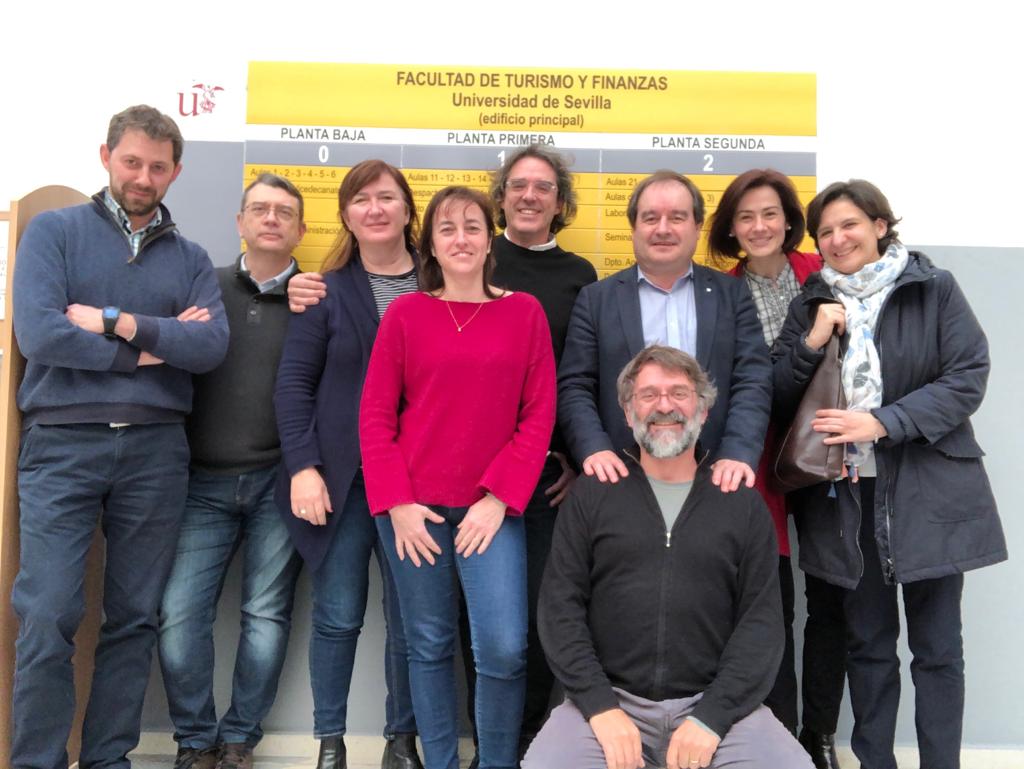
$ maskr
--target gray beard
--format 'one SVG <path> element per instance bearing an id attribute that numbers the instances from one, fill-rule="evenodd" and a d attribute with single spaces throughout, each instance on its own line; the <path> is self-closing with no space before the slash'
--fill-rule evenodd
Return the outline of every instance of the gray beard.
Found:
<path id="1" fill-rule="evenodd" d="M 695 444 L 701 428 L 700 411 L 688 420 L 678 411 L 672 411 L 676 423 L 683 425 L 683 429 L 678 432 L 659 432 L 653 435 L 648 427 L 656 421 L 659 415 L 653 414 L 646 421 L 637 419 L 634 411 L 633 435 L 639 446 L 654 458 L 661 459 L 673 458 L 682 454 Z"/>

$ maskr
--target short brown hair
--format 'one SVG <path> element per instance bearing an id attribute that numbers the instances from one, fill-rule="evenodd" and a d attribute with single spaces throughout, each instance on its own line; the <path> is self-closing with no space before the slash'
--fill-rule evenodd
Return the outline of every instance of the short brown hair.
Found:
<path id="1" fill-rule="evenodd" d="M 322 272 L 336 271 L 344 267 L 358 252 L 358 243 L 345 223 L 343 214 L 348 205 L 361 189 L 374 182 L 383 175 L 387 175 L 395 181 L 403 197 L 409 213 L 409 220 L 404 229 L 404 239 L 407 250 L 411 253 L 415 252 L 419 226 L 418 215 L 410 186 L 401 171 L 380 159 L 369 159 L 361 162 L 351 168 L 343 180 L 338 191 L 338 216 L 341 227 L 338 234 L 331 246 L 321 268 Z"/>
<path id="2" fill-rule="evenodd" d="M 532 144 L 509 155 L 501 167 L 492 174 L 490 193 L 497 208 L 497 225 L 502 228 L 508 227 L 503 207 L 505 188 L 512 168 L 522 159 L 532 157 L 546 162 L 552 169 L 556 177 L 557 195 L 562 203 L 550 226 L 552 234 L 556 234 L 570 224 L 577 212 L 577 195 L 573 186 L 571 174 L 568 165 L 560 154 L 544 145 Z"/>
<path id="3" fill-rule="evenodd" d="M 282 190 L 297 200 L 297 206 L 299 222 L 304 221 L 304 200 L 302 194 L 294 184 L 284 177 L 268 172 L 261 172 L 257 178 L 245 187 L 239 208 L 244 211 L 250 191 L 257 185 L 263 185 Z"/>
<path id="4" fill-rule="evenodd" d="M 183 153 L 184 140 L 174 120 L 148 105 L 135 105 L 115 114 L 109 122 L 106 144 L 108 150 L 113 151 L 127 130 L 140 130 L 153 141 L 170 141 L 172 145 L 172 156 L 175 167 L 179 164 Z"/>
<path id="5" fill-rule="evenodd" d="M 887 233 L 878 240 L 878 252 L 881 257 L 893 242 L 898 242 L 898 233 L 893 227 L 902 220 L 895 216 L 887 199 L 877 187 L 866 180 L 852 179 L 845 182 L 836 182 L 828 186 L 809 203 L 807 211 L 807 227 L 817 247 L 818 243 L 817 234 L 824 208 L 831 203 L 839 199 L 847 199 L 860 209 L 872 221 L 882 219 L 887 225 Z"/>
<path id="6" fill-rule="evenodd" d="M 731 236 L 732 224 L 741 199 L 748 191 L 762 187 L 771 187 L 779 196 L 788 230 L 782 248 L 784 254 L 794 250 L 804 237 L 806 227 L 804 215 L 795 187 L 789 178 L 775 169 L 751 169 L 738 176 L 728 185 L 710 222 L 708 240 L 709 254 L 721 265 L 723 257 L 740 258 L 741 249 L 737 238 Z"/>
<path id="7" fill-rule="evenodd" d="M 633 395 L 636 381 L 642 369 L 649 364 L 656 364 L 667 371 L 686 375 L 692 382 L 703 410 L 708 413 L 714 404 L 717 396 L 717 390 L 694 357 L 676 348 L 662 345 L 651 345 L 642 350 L 624 367 L 617 380 L 617 393 L 620 406 L 624 408 Z"/>
<path id="8" fill-rule="evenodd" d="M 659 170 L 640 181 L 633 190 L 627 206 L 627 218 L 631 228 L 635 229 L 638 212 L 639 199 L 645 190 L 653 184 L 668 182 L 675 182 L 684 186 L 691 194 L 693 201 L 693 214 L 698 225 L 703 224 L 705 213 L 704 199 L 697 185 L 685 176 L 674 171 L 663 169 Z"/>
<path id="9" fill-rule="evenodd" d="M 483 192 L 463 186 L 449 186 L 436 193 L 426 208 L 420 239 L 419 257 L 420 261 L 419 282 L 420 289 L 427 292 L 441 291 L 445 286 L 444 277 L 440 264 L 434 255 L 432 245 L 433 223 L 439 212 L 455 202 L 461 202 L 467 205 L 476 205 L 482 210 L 488 235 L 492 244 L 495 234 L 495 223 L 491 202 Z M 490 298 L 497 298 L 490 288 L 495 262 L 493 250 L 489 249 L 485 260 L 482 279 L 484 294 Z"/>

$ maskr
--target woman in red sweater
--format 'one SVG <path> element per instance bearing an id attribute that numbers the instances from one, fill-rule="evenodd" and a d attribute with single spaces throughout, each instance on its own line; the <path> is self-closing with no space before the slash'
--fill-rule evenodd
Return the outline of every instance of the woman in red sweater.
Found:
<path id="1" fill-rule="evenodd" d="M 476 671 L 476 721 L 481 769 L 516 766 L 519 729 L 524 697 L 527 618 L 523 511 L 536 485 L 547 452 L 555 413 L 555 371 L 549 327 L 540 304 L 526 293 L 501 291 L 490 284 L 494 224 L 489 201 L 479 191 L 450 186 L 435 195 L 425 213 L 420 252 L 422 291 L 397 298 L 384 315 L 370 361 L 360 409 L 360 439 L 368 500 L 395 576 L 407 638 L 413 705 L 428 769 L 457 769 L 458 721 L 453 660 L 456 629 L 455 578 L 461 581 L 468 608 Z"/>
<path id="2" fill-rule="evenodd" d="M 738 176 L 725 190 L 709 228 L 709 250 L 715 260 L 739 259 L 731 273 L 746 280 L 751 291 L 769 348 L 781 330 L 789 305 L 809 275 L 821 269 L 821 256 L 796 251 L 805 234 L 805 217 L 795 188 L 790 178 L 772 169 L 753 169 Z M 808 614 L 803 647 L 803 727 L 799 738 L 819 769 L 836 767 L 834 737 L 843 690 L 845 646 L 841 591 L 812 576 L 805 575 Z M 779 570 L 786 630 L 786 649 L 776 683 L 766 702 L 778 719 L 795 735 L 797 724 L 797 696 L 793 636 L 794 592 L 789 543 L 787 512 L 784 494 L 771 484 L 771 466 L 776 454 L 774 431 L 771 426 L 755 482 L 773 517 L 780 551 Z"/>

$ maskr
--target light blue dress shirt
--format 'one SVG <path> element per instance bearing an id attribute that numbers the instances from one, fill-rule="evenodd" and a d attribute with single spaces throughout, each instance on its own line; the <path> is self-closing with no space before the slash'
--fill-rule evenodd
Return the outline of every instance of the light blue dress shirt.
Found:
<path id="1" fill-rule="evenodd" d="M 638 290 L 645 345 L 659 344 L 677 348 L 695 357 L 697 326 L 692 267 L 692 262 L 687 273 L 677 279 L 667 291 L 653 284 L 637 266 Z"/>
<path id="2" fill-rule="evenodd" d="M 256 286 L 260 293 L 266 293 L 285 283 L 292 273 L 297 270 L 297 263 L 293 257 L 288 266 L 281 273 L 261 283 L 254 279 L 251 274 L 248 274 L 250 281 Z M 245 256 L 243 252 L 240 260 L 239 269 L 247 273 L 249 273 L 245 260 Z"/>

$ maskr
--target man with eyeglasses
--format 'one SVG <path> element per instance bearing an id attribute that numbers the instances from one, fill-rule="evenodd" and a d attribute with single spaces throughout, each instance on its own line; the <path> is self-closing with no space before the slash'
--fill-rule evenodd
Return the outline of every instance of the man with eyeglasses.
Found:
<path id="1" fill-rule="evenodd" d="M 525 756 L 522 769 L 637 769 L 644 766 L 690 769 L 727 766 L 739 769 L 812 769 L 808 754 L 762 702 L 772 687 L 783 650 L 783 629 L 774 527 L 760 494 L 744 486 L 729 494 L 712 481 L 713 469 L 699 463 L 694 447 L 716 399 L 716 388 L 694 358 L 671 346 L 649 346 L 629 361 L 616 380 L 616 399 L 636 444 L 617 455 L 630 471 L 612 485 L 590 475 L 577 481 L 560 513 L 540 599 L 540 633 L 549 660 L 568 697 L 556 708 Z"/>
<path id="2" fill-rule="evenodd" d="M 712 482 L 727 491 L 754 484 L 754 473 L 763 447 L 771 403 L 771 368 L 755 306 L 745 282 L 707 267 L 692 264 L 704 218 L 704 199 L 693 181 L 673 171 L 659 171 L 637 183 L 627 207 L 636 264 L 582 290 L 573 310 L 559 372 L 558 418 L 569 447 L 586 474 L 614 484 L 630 472 L 616 452 L 631 443 L 631 435 L 616 398 L 615 379 L 628 360 L 648 344 L 670 345 L 694 356 L 720 392 L 701 434 L 701 458 L 708 457 L 712 468 Z"/>
<path id="3" fill-rule="evenodd" d="M 192 375 L 211 370 L 222 361 L 227 347 L 228 328 L 213 267 L 204 249 L 181 236 L 161 200 L 180 171 L 184 140 L 172 119 L 141 104 L 113 116 L 99 154 L 110 183 L 87 204 L 38 214 L 27 227 L 18 248 L 13 291 L 15 332 L 27 365 L 17 400 L 23 415 L 18 481 L 20 508 L 20 567 L 11 600 L 20 622 L 14 679 L 11 766 L 16 769 L 68 767 L 66 745 L 76 707 L 72 662 L 75 633 L 84 613 L 83 585 L 87 553 L 99 521 L 105 538 L 103 614 L 78 766 L 129 769 L 127 755 L 136 745 L 156 634 L 158 606 L 172 562 L 187 491 L 189 451 L 183 424 L 192 404 Z"/>
<path id="4" fill-rule="evenodd" d="M 225 362 L 212 371 L 195 378 L 194 408 L 186 426 L 191 450 L 189 490 L 175 561 L 160 609 L 159 658 L 178 749 L 174 769 L 252 769 L 253 749 L 262 737 L 261 722 L 273 704 L 288 642 L 294 591 L 301 563 L 273 498 L 281 452 L 273 405 L 275 380 L 289 319 L 286 286 L 298 269 L 292 253 L 306 232 L 302 194 L 289 180 L 264 172 L 244 189 L 236 226 L 246 248 L 233 265 L 216 270 L 231 333 Z M 236 653 L 230 705 L 218 722 L 213 699 L 214 646 L 213 622 L 226 573 L 237 549 L 243 554 L 240 636 Z"/>

